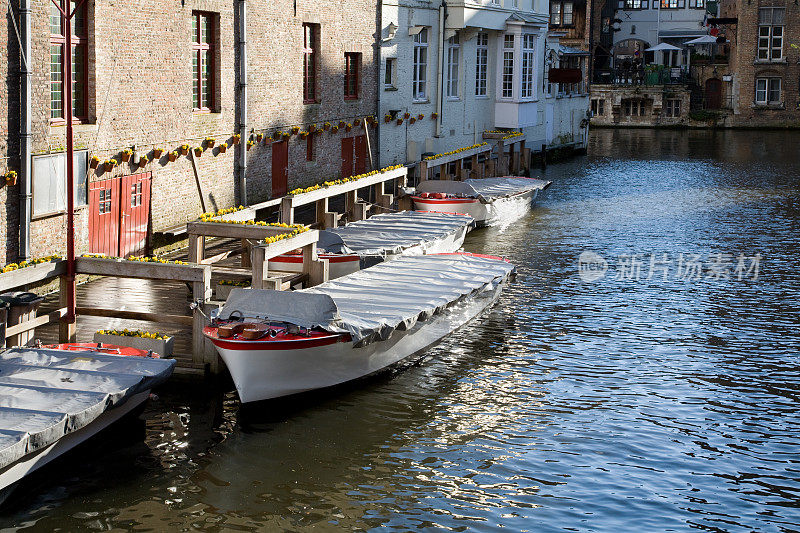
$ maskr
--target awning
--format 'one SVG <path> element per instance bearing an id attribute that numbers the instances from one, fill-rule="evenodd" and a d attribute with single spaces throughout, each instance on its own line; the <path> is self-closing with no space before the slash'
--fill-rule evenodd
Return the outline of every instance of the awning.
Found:
<path id="1" fill-rule="evenodd" d="M 662 42 L 655 46 L 646 49 L 645 52 L 668 51 L 676 51 L 682 49 L 678 47 L 667 43 Z"/>
<path id="2" fill-rule="evenodd" d="M 685 42 L 682 44 L 689 45 L 714 44 L 722 44 L 717 42 L 717 37 L 710 35 L 707 35 L 700 37 Z M 729 42 L 726 38 L 723 42 Z"/>

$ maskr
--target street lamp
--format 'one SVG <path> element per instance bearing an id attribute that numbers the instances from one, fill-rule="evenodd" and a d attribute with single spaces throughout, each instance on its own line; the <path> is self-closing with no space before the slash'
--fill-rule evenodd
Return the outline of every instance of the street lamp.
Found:
<path id="1" fill-rule="evenodd" d="M 76 278 L 74 236 L 74 191 L 73 132 L 72 57 L 72 20 L 86 0 L 78 0 L 73 10 L 69 11 L 70 1 L 65 1 L 63 9 L 59 0 L 51 0 L 59 12 L 64 28 L 66 41 L 65 50 L 61 59 L 61 67 L 64 74 L 63 82 L 66 86 L 62 93 L 66 95 L 66 100 L 64 105 L 66 109 L 66 147 L 67 233 L 67 312 L 65 320 L 71 332 L 69 325 L 74 324 L 76 320 Z"/>

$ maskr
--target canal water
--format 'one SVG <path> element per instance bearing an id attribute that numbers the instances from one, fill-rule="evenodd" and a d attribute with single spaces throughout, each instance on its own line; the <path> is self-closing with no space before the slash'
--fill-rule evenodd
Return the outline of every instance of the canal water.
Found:
<path id="1" fill-rule="evenodd" d="M 424 530 L 485 531 L 800 531 L 800 314 L 800 188 L 800 134 L 793 132 L 593 131 L 588 156 L 549 166 L 543 176 L 555 182 L 529 216 L 505 228 L 477 230 L 468 237 L 467 250 L 506 256 L 518 266 L 519 275 L 493 310 L 427 352 L 420 364 L 336 394 L 242 411 L 233 394 L 191 385 L 163 392 L 147 407 L 142 425 L 131 424 L 85 447 L 23 485 L 0 518 L 0 527 L 20 531 L 241 531 Z"/>

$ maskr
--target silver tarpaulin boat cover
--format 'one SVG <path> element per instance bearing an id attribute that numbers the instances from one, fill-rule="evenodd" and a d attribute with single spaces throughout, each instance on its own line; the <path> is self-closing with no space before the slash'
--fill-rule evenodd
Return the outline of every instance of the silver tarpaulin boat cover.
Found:
<path id="1" fill-rule="evenodd" d="M 416 189 L 417 193 L 426 192 L 430 193 L 439 192 L 467 197 L 475 197 L 485 204 L 500 198 L 511 196 L 533 190 L 544 190 L 553 182 L 531 178 L 507 176 L 490 178 L 468 179 L 463 181 L 441 180 L 427 180 L 420 183 Z"/>
<path id="2" fill-rule="evenodd" d="M 343 227 L 321 231 L 318 248 L 330 253 L 352 253 L 363 257 L 373 255 L 383 257 L 389 254 L 398 254 L 413 247 L 420 246 L 419 252 L 424 253 L 426 247 L 437 240 L 452 237 L 463 238 L 469 228 L 475 224 L 471 216 L 464 215 L 415 211 L 404 211 L 395 213 L 377 214 L 365 220 L 353 222 Z"/>
<path id="3" fill-rule="evenodd" d="M 241 316 L 285 321 L 304 327 L 320 327 L 333 333 L 349 333 L 356 347 L 378 340 L 385 340 L 397 329 L 406 330 L 462 299 L 495 294 L 494 289 L 514 271 L 513 265 L 501 259 L 467 254 L 437 254 L 439 255 L 405 256 L 333 280 L 312 288 L 299 291 L 281 291 L 246 289 L 234 289 L 218 315 L 224 319 Z"/>
<path id="4" fill-rule="evenodd" d="M 67 434 L 87 426 L 104 412 L 121 404 L 130 396 L 150 389 L 165 381 L 172 374 L 176 360 L 108 355 L 87 351 L 67 351 L 27 348 L 14 348 L 0 352 L 0 470 L 25 456 L 52 444 Z"/>

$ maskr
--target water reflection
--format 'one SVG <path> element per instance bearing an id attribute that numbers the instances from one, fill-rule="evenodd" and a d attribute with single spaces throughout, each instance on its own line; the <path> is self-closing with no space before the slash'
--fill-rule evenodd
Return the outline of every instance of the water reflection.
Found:
<path id="1" fill-rule="evenodd" d="M 518 265 L 519 275 L 494 309 L 425 354 L 424 361 L 402 372 L 299 404 L 276 404 L 243 411 L 231 392 L 202 391 L 196 387 L 167 391 L 146 410 L 145 439 L 122 435 L 88 449 L 34 483 L 0 522 L 18 530 L 328 530 L 332 529 L 594 531 L 623 530 L 800 531 L 800 439 L 798 346 L 800 277 L 797 271 L 799 174 L 796 133 L 602 130 L 594 132 L 588 157 L 549 167 L 545 176 L 555 182 L 533 214 L 506 229 L 474 231 L 465 245 L 469 250 L 506 256 Z M 759 279 L 716 278 L 679 279 L 674 261 L 668 276 L 635 279 L 618 275 L 622 255 L 664 253 L 676 262 L 680 254 L 763 254 Z M 609 272 L 595 284 L 580 281 L 577 260 L 582 250 L 593 250 L 609 260 Z"/>

